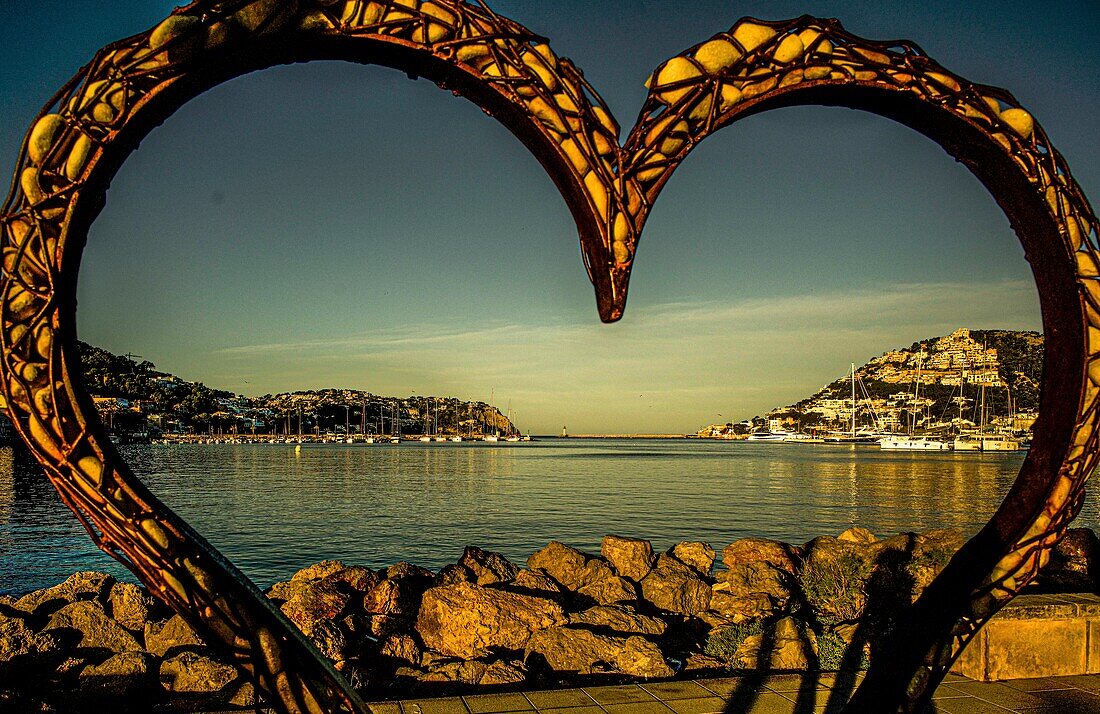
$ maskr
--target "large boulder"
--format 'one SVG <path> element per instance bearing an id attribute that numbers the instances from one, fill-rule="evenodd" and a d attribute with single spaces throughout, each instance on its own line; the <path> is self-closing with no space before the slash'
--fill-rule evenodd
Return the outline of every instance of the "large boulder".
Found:
<path id="1" fill-rule="evenodd" d="M 638 590 L 636 585 L 628 579 L 614 575 L 606 564 L 601 561 L 590 561 L 588 570 L 597 571 L 590 574 L 590 579 L 577 589 L 576 593 L 582 600 L 589 599 L 600 605 L 613 605 L 619 603 L 630 603 L 638 600 Z M 602 568 L 590 566 L 602 565 Z"/>
<path id="2" fill-rule="evenodd" d="M 614 568 L 618 575 L 639 583 L 649 572 L 657 561 L 650 541 L 612 535 L 607 535 L 601 541 L 601 554 Z"/>
<path id="3" fill-rule="evenodd" d="M 547 597 L 552 597 L 563 592 L 562 587 L 551 577 L 542 571 L 535 571 L 527 569 L 521 569 L 513 581 L 506 586 L 513 591 Z"/>
<path id="4" fill-rule="evenodd" d="M 716 552 L 708 543 L 697 541 L 685 541 L 674 546 L 668 553 L 677 559 L 692 568 L 703 577 L 709 577 L 716 558 Z"/>
<path id="5" fill-rule="evenodd" d="M 345 564 L 338 560 L 326 560 L 306 567 L 296 572 L 291 578 L 291 583 L 306 583 L 322 579 L 346 568 Z"/>
<path id="6" fill-rule="evenodd" d="M 396 633 L 388 636 L 382 643 L 379 651 L 382 656 L 401 661 L 408 664 L 417 665 L 421 662 L 422 651 L 419 645 L 411 635 L 400 633 Z"/>
<path id="7" fill-rule="evenodd" d="M 386 569 L 385 574 L 385 578 L 390 579 L 411 578 L 430 581 L 434 576 L 431 571 L 406 561 L 402 561 Z"/>
<path id="8" fill-rule="evenodd" d="M 1069 529 L 1052 551 L 1049 562 L 1041 572 L 1039 582 L 1042 589 L 1049 592 L 1066 591 L 1097 592 L 1100 581 L 1100 541 L 1090 528 Z"/>
<path id="9" fill-rule="evenodd" d="M 421 586 L 422 582 L 417 578 L 384 579 L 368 591 L 362 600 L 362 607 L 364 612 L 376 615 L 387 615 L 397 617 L 411 617 L 415 614 L 419 606 L 419 597 L 423 590 Z"/>
<path id="10" fill-rule="evenodd" d="M 737 650 L 734 660 L 734 666 L 745 669 L 806 670 L 817 665 L 817 647 L 815 635 L 807 626 L 791 617 L 787 617 L 775 623 L 767 633 L 747 636 Z"/>
<path id="11" fill-rule="evenodd" d="M 716 590 L 713 594 L 709 606 L 709 611 L 720 615 L 723 621 L 729 624 L 740 624 L 745 622 L 759 620 L 770 616 L 775 612 L 776 604 L 772 597 L 764 593 L 744 593 L 736 595 L 729 592 Z"/>
<path id="12" fill-rule="evenodd" d="M 707 610 L 712 594 L 711 586 L 701 579 L 696 571 L 668 555 L 662 553 L 653 569 L 641 582 L 642 594 L 644 599 L 661 610 L 687 615 L 693 615 Z"/>
<path id="13" fill-rule="evenodd" d="M 143 589 L 131 583 L 123 582 L 116 582 L 110 589 L 107 600 L 107 604 L 112 618 L 128 630 L 139 632 L 143 632 L 151 613 L 157 606 L 157 602 Z"/>
<path id="14" fill-rule="evenodd" d="M 0 615 L 0 667 L 14 659 L 33 661 L 45 656 L 53 655 L 59 652 L 60 644 L 56 635 L 49 633 L 37 633 L 20 617 L 11 617 Z"/>
<path id="15" fill-rule="evenodd" d="M 606 634 L 629 635 L 647 635 L 658 636 L 664 634 L 668 625 L 661 619 L 640 614 L 632 608 L 624 606 L 596 606 L 582 612 L 570 615 L 568 624 L 577 627 L 585 627 Z"/>
<path id="16" fill-rule="evenodd" d="M 323 579 L 309 583 L 281 606 L 282 612 L 308 636 L 322 623 L 331 621 L 343 613 L 352 599 L 353 591 L 345 584 Z"/>
<path id="17" fill-rule="evenodd" d="M 466 548 L 457 564 L 466 568 L 472 574 L 474 582 L 479 585 L 487 585 L 500 582 L 509 582 L 517 576 L 519 568 L 500 553 L 482 550 L 472 546 Z"/>
<path id="18" fill-rule="evenodd" d="M 360 593 L 366 593 L 380 581 L 381 577 L 377 572 L 362 566 L 349 566 L 323 577 L 323 580 L 335 583 L 343 583 L 353 590 Z"/>
<path id="19" fill-rule="evenodd" d="M 655 644 L 640 636 L 620 637 L 598 634 L 589 630 L 571 627 L 555 627 L 533 633 L 525 649 L 525 661 L 531 664 L 533 656 L 539 656 L 555 672 L 586 674 L 606 672 L 608 667 L 615 671 L 638 677 L 655 678 L 672 677 L 674 673 Z"/>
<path id="20" fill-rule="evenodd" d="M 767 596 L 775 608 L 783 608 L 790 599 L 795 588 L 794 579 L 787 571 L 777 568 L 767 561 L 735 564 L 727 570 L 719 573 L 718 580 L 713 587 L 715 593 L 722 593 L 738 600 L 752 599 L 759 595 Z"/>
<path id="21" fill-rule="evenodd" d="M 265 593 L 268 598 L 275 601 L 279 605 L 289 600 L 306 587 L 312 581 L 302 580 L 297 581 L 282 581 L 274 583 Z"/>
<path id="22" fill-rule="evenodd" d="M 151 687 L 150 658 L 148 654 L 140 652 L 126 652 L 113 655 L 99 664 L 92 664 L 79 671 L 79 686 L 82 694 L 115 697 L 131 697 L 142 694 Z"/>
<path id="23" fill-rule="evenodd" d="M 872 532 L 865 528 L 855 526 L 845 530 L 836 538 L 841 541 L 849 542 L 860 545 L 868 545 L 876 542 L 877 538 Z"/>
<path id="24" fill-rule="evenodd" d="M 566 618 L 561 606 L 552 600 L 481 586 L 471 583 L 459 583 L 429 589 L 423 595 L 416 624 L 416 629 L 422 642 L 428 647 L 449 656 L 471 659 L 487 648 L 522 649 L 534 631 L 564 623 Z"/>
<path id="25" fill-rule="evenodd" d="M 176 614 L 164 622 L 149 622 L 145 624 L 144 633 L 145 650 L 158 657 L 164 657 L 170 652 L 181 649 L 196 649 L 204 647 L 205 643 L 180 615 Z"/>
<path id="26" fill-rule="evenodd" d="M 104 603 L 108 593 L 116 581 L 114 577 L 101 572 L 78 572 L 68 577 L 64 582 L 52 587 L 31 592 L 18 599 L 14 604 L 15 609 L 42 617 L 73 602 L 84 600 L 97 600 Z"/>
<path id="27" fill-rule="evenodd" d="M 586 564 L 590 559 L 588 555 L 579 550 L 556 541 L 551 541 L 547 546 L 532 554 L 527 561 L 528 568 L 532 570 L 541 570 L 551 577 L 560 584 L 570 590 L 576 590 L 582 583 L 586 576 Z"/>
<path id="28" fill-rule="evenodd" d="M 81 649 L 103 650 L 115 653 L 130 652 L 139 652 L 143 649 L 133 635 L 108 616 L 102 604 L 97 600 L 79 600 L 63 607 L 52 614 L 44 630 L 63 636 L 69 632 L 76 633 L 75 646 Z"/>
<path id="29" fill-rule="evenodd" d="M 238 676 L 238 671 L 232 666 L 193 652 L 184 652 L 161 662 L 159 669 L 159 677 L 162 687 L 167 691 L 178 694 L 213 694 L 223 692 Z"/>
<path id="30" fill-rule="evenodd" d="M 496 660 L 489 665 L 478 683 L 482 686 L 498 686 L 519 684 L 525 682 L 527 677 L 527 672 L 521 661 Z"/>
<path id="31" fill-rule="evenodd" d="M 774 540 L 759 538 L 744 538 L 730 544 L 723 551 L 723 560 L 726 566 L 731 569 L 740 565 L 766 562 L 779 569 L 793 574 L 798 570 L 800 555 L 798 549 L 789 544 Z"/>
<path id="32" fill-rule="evenodd" d="M 309 634 L 309 639 L 324 657 L 337 664 L 353 658 L 358 654 L 358 642 L 341 623 L 331 620 L 327 620 L 316 623 Z"/>
<path id="33" fill-rule="evenodd" d="M 435 683 L 454 683 L 466 685 L 478 685 L 488 670 L 488 663 L 480 660 L 447 661 L 431 667 L 427 672 L 419 675 L 418 679 L 422 682 Z"/>
<path id="34" fill-rule="evenodd" d="M 458 564 L 447 564 L 434 577 L 433 582 L 433 586 L 449 585 L 461 582 L 475 582 L 476 578 L 470 570 L 463 566 Z"/>

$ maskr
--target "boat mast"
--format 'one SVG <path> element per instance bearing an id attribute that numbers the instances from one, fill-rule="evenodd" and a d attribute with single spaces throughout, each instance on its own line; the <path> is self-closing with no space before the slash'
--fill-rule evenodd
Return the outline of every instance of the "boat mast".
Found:
<path id="1" fill-rule="evenodd" d="M 851 433 L 853 438 L 856 436 L 856 394 L 855 371 L 854 362 L 851 365 L 851 384 L 852 406 L 852 412 Z"/>
<path id="2" fill-rule="evenodd" d="M 920 376 L 922 364 L 923 350 L 923 344 L 918 354 L 918 363 L 915 383 L 913 407 L 919 410 L 919 396 Z M 909 434 L 911 437 L 916 427 L 916 416 L 911 409 L 910 418 L 910 423 Z"/>

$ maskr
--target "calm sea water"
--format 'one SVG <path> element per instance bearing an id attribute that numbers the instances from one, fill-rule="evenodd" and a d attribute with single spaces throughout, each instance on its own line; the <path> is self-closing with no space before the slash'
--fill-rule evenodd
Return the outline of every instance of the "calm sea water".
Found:
<path id="1" fill-rule="evenodd" d="M 130 464 L 152 489 L 262 587 L 324 558 L 378 567 L 405 559 L 433 569 L 456 560 L 466 544 L 499 551 L 519 562 L 553 538 L 595 552 L 606 533 L 648 538 L 663 549 L 681 540 L 707 540 L 717 549 L 740 537 L 756 535 L 798 543 L 859 524 L 880 535 L 946 526 L 976 532 L 1006 493 L 1023 459 L 1023 454 L 970 455 L 882 452 L 875 448 L 741 442 L 569 440 L 548 440 L 517 444 L 306 445 L 298 456 L 290 445 L 141 446 L 124 449 Z M 129 575 L 97 549 L 35 468 L 13 461 L 10 450 L 0 450 L 0 592 L 22 592 L 54 584 L 75 570 L 94 569 Z M 1078 523 L 1097 527 L 1100 501 L 1091 493 Z"/>

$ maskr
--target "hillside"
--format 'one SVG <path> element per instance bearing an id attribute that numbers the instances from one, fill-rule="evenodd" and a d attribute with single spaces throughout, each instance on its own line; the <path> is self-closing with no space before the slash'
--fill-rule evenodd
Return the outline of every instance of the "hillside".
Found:
<path id="1" fill-rule="evenodd" d="M 465 401 L 452 397 L 421 396 L 411 397 L 380 396 L 362 390 L 332 389 L 288 392 L 253 398 L 186 380 L 158 369 L 151 361 L 136 361 L 82 342 L 78 343 L 84 381 L 100 413 L 116 432 L 229 433 L 297 433 L 300 427 L 303 433 L 343 433 L 346 425 L 353 434 L 365 427 L 367 433 L 394 433 L 396 424 L 402 434 L 441 433 L 445 434 L 518 433 L 518 429 L 498 409 L 480 401 Z"/>
<path id="2" fill-rule="evenodd" d="M 949 335 L 924 339 L 906 347 L 888 351 L 856 369 L 859 401 L 856 418 L 860 425 L 890 429 L 914 427 L 932 429 L 978 421 L 983 398 L 987 419 L 1006 418 L 1011 414 L 1034 414 L 1038 408 L 1044 350 L 1042 334 L 1031 331 L 975 330 L 960 328 Z M 699 432 L 703 436 L 715 436 L 742 433 L 774 419 L 788 426 L 807 428 L 843 428 L 851 422 L 851 373 L 841 376 L 812 395 L 741 424 L 712 425 Z M 915 386 L 919 379 L 919 395 L 915 397 Z"/>

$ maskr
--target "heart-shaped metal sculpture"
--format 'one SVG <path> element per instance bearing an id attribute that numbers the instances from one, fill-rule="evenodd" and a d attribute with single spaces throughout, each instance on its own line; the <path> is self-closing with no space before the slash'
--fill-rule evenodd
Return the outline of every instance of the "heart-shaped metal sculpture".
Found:
<path id="1" fill-rule="evenodd" d="M 746 115 L 793 104 L 828 104 L 864 109 L 897 120 L 928 136 L 971 169 L 1005 210 L 1023 243 L 1039 289 L 1047 343 L 1041 406 L 1033 447 L 1008 497 L 985 528 L 958 553 L 910 611 L 888 646 L 898 656 L 875 662 L 848 709 L 907 710 L 923 707 L 961 649 L 989 617 L 1032 579 L 1081 506 L 1085 481 L 1096 463 L 1100 378 L 1100 266 L 1096 218 L 1061 157 L 1029 114 L 1004 90 L 972 84 L 940 67 L 911 42 L 869 42 L 849 34 L 835 21 L 806 17 L 784 22 L 745 21 L 661 65 L 650 79 L 650 95 L 623 148 L 618 143 L 619 127 L 601 99 L 570 61 L 556 56 L 544 39 L 483 6 L 452 0 L 197 0 L 146 33 L 111 44 L 53 97 L 26 134 L 13 189 L 3 209 L 3 273 L 0 279 L 0 390 L 13 422 L 61 495 L 102 549 L 114 556 L 251 676 L 267 700 L 284 712 L 367 711 L 352 689 L 254 585 L 137 480 L 112 446 L 80 379 L 75 344 L 75 288 L 81 251 L 115 170 L 148 132 L 190 98 L 232 77 L 281 63 L 333 58 L 391 66 L 432 80 L 471 99 L 513 131 L 545 166 L 573 213 L 602 320 L 621 318 L 638 236 L 661 189 L 696 142 Z"/>

